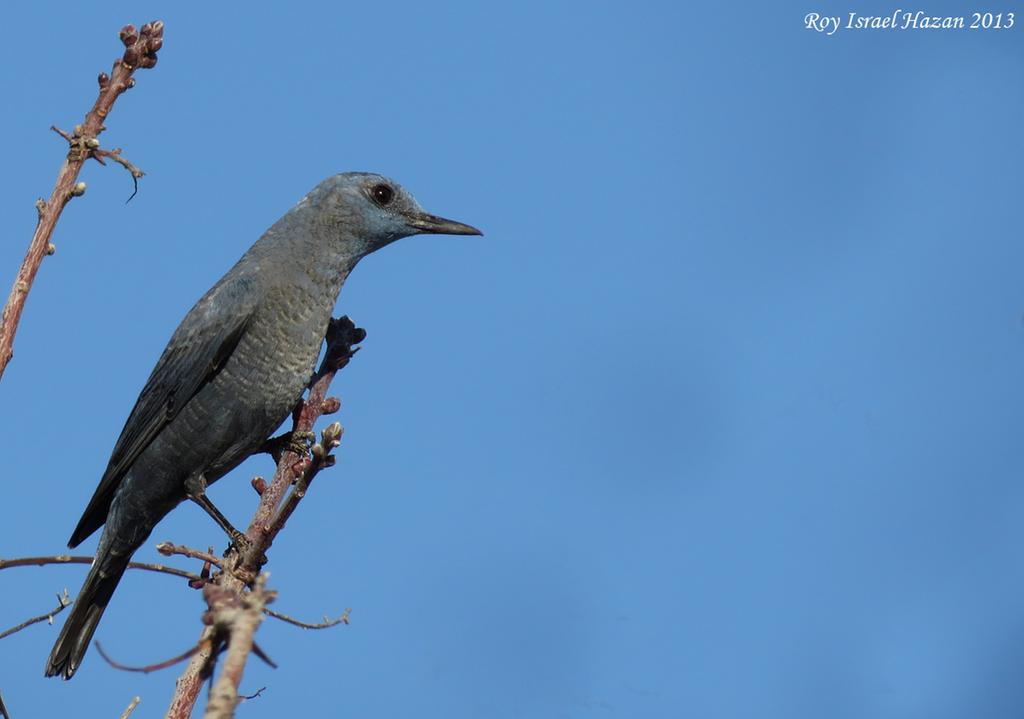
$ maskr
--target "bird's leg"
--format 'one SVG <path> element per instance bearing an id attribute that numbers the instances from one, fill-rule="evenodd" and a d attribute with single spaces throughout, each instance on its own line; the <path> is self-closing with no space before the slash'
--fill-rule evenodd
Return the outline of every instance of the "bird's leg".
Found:
<path id="1" fill-rule="evenodd" d="M 269 439 L 261 446 L 259 451 L 271 454 L 275 462 L 279 462 L 282 454 L 287 451 L 293 452 L 301 457 L 307 457 L 316 436 L 314 431 L 291 431 Z"/>
<path id="2" fill-rule="evenodd" d="M 249 549 L 251 543 L 247 537 L 233 526 L 227 518 L 215 506 L 205 493 L 207 484 L 204 476 L 200 474 L 185 481 L 186 496 L 200 507 L 221 527 L 240 551 L 245 551 Z"/>

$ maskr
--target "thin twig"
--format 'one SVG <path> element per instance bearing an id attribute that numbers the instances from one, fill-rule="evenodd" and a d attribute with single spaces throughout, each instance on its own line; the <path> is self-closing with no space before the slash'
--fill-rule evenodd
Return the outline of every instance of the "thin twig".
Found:
<path id="1" fill-rule="evenodd" d="M 92 564 L 94 557 L 81 555 L 50 555 L 46 556 L 26 557 L 10 559 L 0 559 L 0 570 L 14 567 L 31 566 L 42 566 L 52 564 Z M 199 574 L 161 564 L 137 562 L 129 562 L 129 568 L 166 574 L 187 579 L 194 582 L 203 580 Z"/>
<path id="2" fill-rule="evenodd" d="M 271 482 L 254 484 L 260 496 L 259 504 L 246 532 L 250 545 L 244 553 L 233 547 L 225 554 L 224 566 L 232 568 L 230 572 L 223 572 L 211 580 L 240 595 L 246 588 L 248 578 L 250 583 L 255 582 L 267 552 L 284 523 L 274 521 L 281 504 L 296 478 L 295 465 L 305 459 L 292 451 L 283 451 L 278 461 L 275 474 Z M 345 366 L 357 350 L 355 346 L 365 338 L 365 331 L 355 327 L 349 318 L 331 319 L 326 338 L 327 348 L 324 359 L 311 382 L 307 398 L 297 406 L 293 419 L 293 432 L 310 432 L 320 415 L 337 411 L 338 400 L 326 396 L 330 383 L 337 372 Z M 200 643 L 203 647 L 192 657 L 178 681 L 165 719 L 186 719 L 190 716 L 210 666 L 210 661 L 219 638 L 214 627 L 208 625 L 201 636 Z"/>
<path id="3" fill-rule="evenodd" d="M 259 646 L 254 640 L 252 646 L 252 653 L 256 655 L 259 659 L 272 668 L 276 669 L 278 666 Z"/>
<path id="4" fill-rule="evenodd" d="M 144 666 L 133 666 L 121 664 L 110 657 L 104 650 L 99 641 L 95 641 L 94 644 L 98 653 L 111 667 L 122 671 L 147 674 L 156 671 L 169 667 L 193 656 L 196 652 L 200 650 L 201 646 L 197 644 L 185 652 L 176 656 L 158 663 Z"/>
<path id="5" fill-rule="evenodd" d="M 37 202 L 38 222 L 26 254 L 0 318 L 0 378 L 13 355 L 14 336 L 27 298 L 43 258 L 54 252 L 51 240 L 57 222 L 65 206 L 70 199 L 85 192 L 85 183 L 76 181 L 86 160 L 90 157 L 98 158 L 99 143 L 98 138 L 117 98 L 136 83 L 133 76 L 136 69 L 154 67 L 163 41 L 163 22 L 156 21 L 142 26 L 138 32 L 130 24 L 121 29 L 120 36 L 125 48 L 123 56 L 115 61 L 110 76 L 103 72 L 98 76 L 99 96 L 81 124 L 76 126 L 74 134 L 60 133 L 69 143 L 70 147 L 48 202 Z M 133 179 L 137 181 L 137 176 L 130 166 L 118 159 L 133 175 Z M 104 156 L 115 158 L 115 153 L 111 151 Z"/>
<path id="6" fill-rule="evenodd" d="M 58 605 L 55 609 L 49 612 L 29 619 L 7 630 L 0 633 L 0 640 L 14 634 L 32 625 L 45 621 L 52 623 L 54 617 L 73 602 L 70 598 L 66 589 L 63 593 L 57 595 Z"/>
<path id="7" fill-rule="evenodd" d="M 0 716 L 3 719 L 11 719 L 9 712 L 4 702 L 1 693 L 0 696 Z"/>
<path id="8" fill-rule="evenodd" d="M 222 569 L 223 567 L 223 559 L 214 555 L 210 552 L 196 549 L 182 545 L 176 545 L 170 542 L 164 542 L 156 546 L 157 551 L 164 556 L 169 556 L 178 555 L 200 560 Z"/>
<path id="9" fill-rule="evenodd" d="M 93 150 L 92 157 L 102 165 L 106 165 L 102 158 L 106 157 L 116 162 L 129 171 L 133 179 L 133 191 L 126 201 L 126 204 L 132 200 L 137 193 L 138 189 L 138 180 L 146 174 L 139 168 L 121 155 L 122 149 L 118 148 L 109 151 L 97 148 Z"/>
<path id="10" fill-rule="evenodd" d="M 263 612 L 269 616 L 301 628 L 303 629 L 318 630 L 329 628 L 342 624 L 348 625 L 350 622 L 350 616 L 351 609 L 346 609 L 342 615 L 336 619 L 331 620 L 326 617 L 322 623 L 313 624 L 304 622 L 287 615 L 268 608 L 264 608 Z"/>
<path id="11" fill-rule="evenodd" d="M 121 715 L 120 719 L 128 719 L 128 718 L 139 704 L 142 698 L 136 695 L 125 710 Z"/>
<path id="12" fill-rule="evenodd" d="M 0 570 L 14 567 L 35 566 L 43 566 L 53 564 L 92 564 L 94 558 L 90 556 L 52 555 L 46 556 L 25 557 L 12 559 L 0 559 Z M 183 578 L 189 580 L 189 585 L 197 589 L 205 584 L 205 578 L 198 574 L 160 564 L 136 562 L 129 562 L 129 568 L 160 573 Z M 10 629 L 0 633 L 0 639 L 5 638 L 34 624 L 46 620 L 52 622 L 53 617 L 72 603 L 65 588 L 63 599 L 59 594 L 58 599 L 64 603 L 52 612 L 34 617 Z"/>

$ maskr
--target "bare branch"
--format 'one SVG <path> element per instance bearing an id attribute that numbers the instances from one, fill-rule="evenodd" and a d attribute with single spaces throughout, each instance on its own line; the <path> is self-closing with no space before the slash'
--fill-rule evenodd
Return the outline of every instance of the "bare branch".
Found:
<path id="1" fill-rule="evenodd" d="M 4 702 L 1 693 L 0 696 L 0 716 L 3 719 L 11 719 L 9 712 Z M 259 692 L 256 693 L 259 694 Z"/>
<path id="2" fill-rule="evenodd" d="M 100 160 L 98 138 L 117 98 L 136 83 L 133 76 L 136 69 L 154 67 L 163 41 L 163 22 L 155 21 L 142 26 L 138 32 L 130 24 L 120 30 L 120 37 L 125 47 L 124 55 L 114 62 L 111 74 L 101 73 L 98 78 L 99 94 L 93 106 L 72 134 L 57 130 L 69 143 L 69 149 L 48 202 L 37 202 L 38 222 L 26 254 L 0 318 L 0 378 L 13 355 L 13 341 L 28 294 L 44 257 L 53 253 L 52 236 L 61 213 L 69 200 L 84 193 L 85 183 L 77 181 L 81 168 L 90 156 Z M 102 156 L 109 157 L 128 168 L 137 182 L 139 169 L 119 157 L 119 151 L 101 151 Z"/>
<path id="3" fill-rule="evenodd" d="M 164 556 L 168 556 L 179 555 L 203 561 L 219 568 L 223 569 L 222 559 L 208 552 L 181 545 L 175 545 L 170 542 L 164 542 L 156 546 L 157 551 Z"/>
<path id="4" fill-rule="evenodd" d="M 45 556 L 25 557 L 10 559 L 6 559 L 0 558 L 0 570 L 13 567 L 32 566 L 42 566 L 50 564 L 91 564 L 94 558 L 90 556 L 54 555 L 49 555 Z"/>
<path id="5" fill-rule="evenodd" d="M 53 564 L 92 564 L 93 556 L 50 555 L 46 556 L 25 557 L 12 559 L 0 559 L 0 570 L 14 567 L 35 566 L 43 566 Z M 160 564 L 136 562 L 130 562 L 128 568 L 160 573 L 187 579 L 193 588 L 199 588 L 205 584 L 206 578 L 198 574 Z M 72 603 L 65 588 L 63 595 L 58 595 L 58 601 L 62 603 L 51 612 L 31 618 L 10 629 L 0 633 L 1 640 L 32 625 L 46 620 L 52 623 L 53 617 Z"/>
<path id="6" fill-rule="evenodd" d="M 120 719 L 128 719 L 128 718 L 139 704 L 141 700 L 139 696 L 133 697 L 133 699 L 125 710 L 121 715 Z"/>
<path id="7" fill-rule="evenodd" d="M 52 564 L 92 564 L 94 557 L 81 555 L 77 556 L 71 555 L 50 555 L 46 556 L 26 557 L 10 559 L 0 559 L 0 570 L 13 567 L 32 566 L 42 566 Z M 142 570 L 166 574 L 187 579 L 191 582 L 200 582 L 203 578 L 198 574 L 161 564 L 137 562 L 130 562 L 128 566 L 132 569 Z"/>
<path id="8" fill-rule="evenodd" d="M 301 628 L 311 630 L 319 630 L 333 627 L 342 624 L 348 625 L 350 622 L 349 617 L 351 609 L 347 608 L 341 616 L 334 620 L 328 619 L 325 615 L 323 623 L 314 624 L 303 622 L 290 616 L 264 607 L 264 613 L 272 617 Z"/>
<path id="9" fill-rule="evenodd" d="M 92 158 L 96 160 L 101 164 L 105 164 L 103 160 L 104 157 L 108 158 L 119 164 L 131 173 L 133 180 L 133 192 L 126 201 L 126 204 L 131 201 L 137 193 L 138 189 L 138 179 L 142 177 L 145 173 L 135 165 L 121 155 L 121 148 L 116 148 L 113 150 L 105 150 L 98 148 L 93 149 Z"/>
<path id="10" fill-rule="evenodd" d="M 200 650 L 201 645 L 197 644 L 185 652 L 169 659 L 154 664 L 143 666 L 132 666 L 119 663 L 110 657 L 105 651 L 99 641 L 95 641 L 94 645 L 97 651 L 104 660 L 112 667 L 122 671 L 147 674 L 156 671 L 167 668 L 187 659 L 191 657 Z"/>
<path id="11" fill-rule="evenodd" d="M 58 605 L 55 609 L 49 612 L 29 619 L 3 632 L 0 632 L 0 640 L 14 634 L 30 626 L 43 621 L 47 621 L 52 624 L 53 618 L 73 602 L 68 595 L 67 588 L 63 593 L 57 595 Z"/>

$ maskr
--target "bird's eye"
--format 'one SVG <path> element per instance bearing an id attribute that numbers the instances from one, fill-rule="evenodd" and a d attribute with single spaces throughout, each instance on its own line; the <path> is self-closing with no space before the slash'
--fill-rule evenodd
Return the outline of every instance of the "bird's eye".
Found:
<path id="1" fill-rule="evenodd" d="M 386 184 L 377 184 L 371 190 L 371 194 L 375 202 L 382 206 L 388 205 L 392 200 L 394 196 L 394 190 Z"/>

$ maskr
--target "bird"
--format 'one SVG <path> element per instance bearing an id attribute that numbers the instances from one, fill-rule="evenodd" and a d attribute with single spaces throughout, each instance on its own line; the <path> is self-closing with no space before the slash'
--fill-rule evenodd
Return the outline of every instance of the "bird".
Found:
<path id="1" fill-rule="evenodd" d="M 323 180 L 265 232 L 221 279 L 208 290 L 182 319 L 159 358 L 126 421 L 98 485 L 67 544 L 72 549 L 103 526 L 94 561 L 46 663 L 45 675 L 70 679 L 79 668 L 99 622 L 134 552 L 144 543 L 158 522 L 183 501 L 192 500 L 205 510 L 237 541 L 237 533 L 207 498 L 205 489 L 260 449 L 297 404 L 311 376 L 341 287 L 360 259 L 404 237 L 422 234 L 483 235 L 476 227 L 426 213 L 409 192 L 389 178 L 375 173 L 345 172 Z"/>

